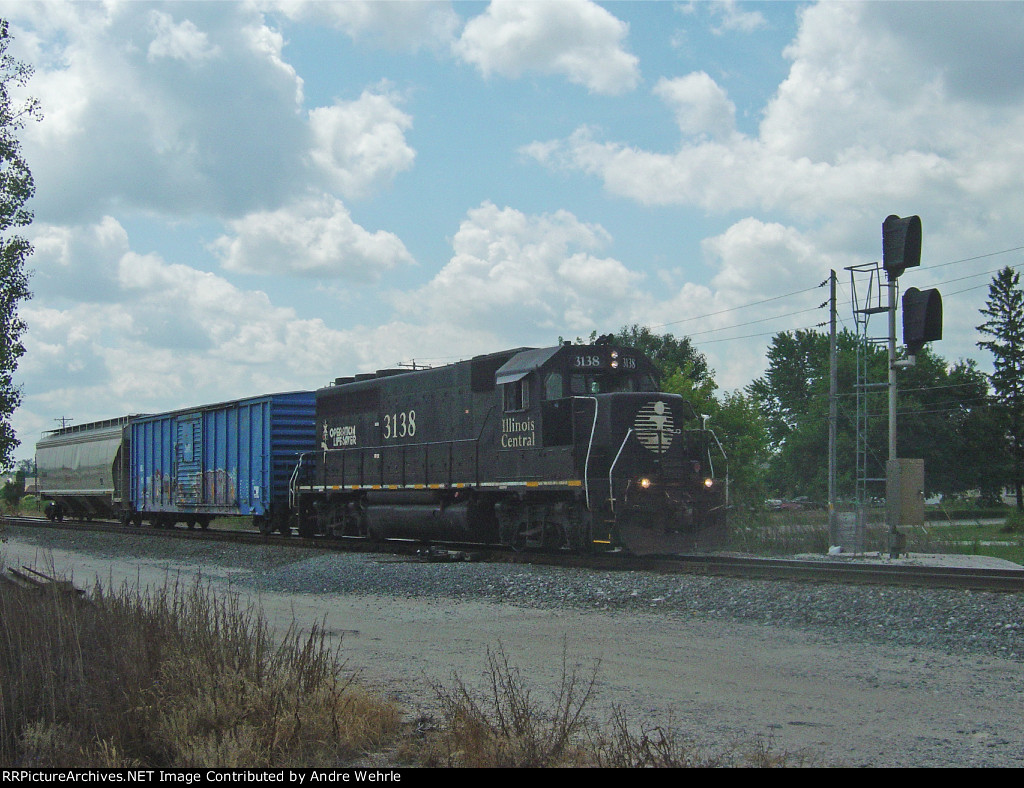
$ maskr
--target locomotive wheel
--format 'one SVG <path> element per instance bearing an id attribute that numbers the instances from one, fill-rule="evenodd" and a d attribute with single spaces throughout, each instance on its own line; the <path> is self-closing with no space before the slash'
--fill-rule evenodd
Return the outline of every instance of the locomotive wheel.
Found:
<path id="1" fill-rule="evenodd" d="M 543 525 L 542 544 L 542 548 L 547 551 L 556 551 L 562 548 L 565 544 L 565 535 L 561 526 L 558 522 L 552 521 L 545 521 Z"/>
<path id="2" fill-rule="evenodd" d="M 510 541 L 510 547 L 517 552 L 521 552 L 528 549 L 527 528 L 529 527 L 525 525 L 524 526 L 516 530 Z"/>

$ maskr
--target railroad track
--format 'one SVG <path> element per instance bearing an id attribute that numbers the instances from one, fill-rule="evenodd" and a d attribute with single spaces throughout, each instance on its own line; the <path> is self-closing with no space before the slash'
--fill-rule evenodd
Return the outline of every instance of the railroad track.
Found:
<path id="1" fill-rule="evenodd" d="M 806 560 L 706 554 L 649 556 L 639 557 L 622 554 L 578 555 L 520 552 L 476 544 L 429 547 L 416 541 L 394 540 L 383 545 L 361 539 L 315 540 L 295 536 L 265 535 L 255 531 L 213 529 L 193 530 L 178 528 L 156 530 L 107 522 L 64 522 L 56 525 L 41 518 L 6 518 L 7 523 L 14 526 L 132 535 L 145 534 L 175 538 L 269 545 L 285 545 L 337 551 L 384 552 L 427 561 L 451 561 L 468 560 L 555 565 L 607 571 L 642 571 L 698 574 L 756 579 L 964 589 L 1024 593 L 1024 570 L 881 564 L 855 560 Z"/>

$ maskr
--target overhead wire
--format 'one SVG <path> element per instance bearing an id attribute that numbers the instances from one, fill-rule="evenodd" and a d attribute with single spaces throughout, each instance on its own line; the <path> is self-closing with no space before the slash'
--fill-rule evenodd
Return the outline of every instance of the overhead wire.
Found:
<path id="1" fill-rule="evenodd" d="M 747 309 L 813 291 L 822 287 L 829 283 L 827 278 L 818 285 L 747 303 L 733 307 L 678 320 L 648 326 L 652 329 L 662 328 L 711 317 L 743 309 Z M 828 305 L 827 301 L 819 306 L 754 320 L 701 330 L 687 335 L 691 337 L 712 334 L 762 322 L 767 322 L 810 312 L 823 308 Z M 1024 245 L 929 266 L 930 270 L 983 259 L 1024 250 Z M 772 336 L 784 331 L 800 331 L 823 327 L 825 323 L 807 327 L 781 329 L 773 332 L 742 335 L 717 339 L 708 339 L 700 341 L 702 345 L 765 336 Z M 991 275 L 1006 267 L 1016 270 L 1021 264 L 1017 264 L 937 282 L 938 286 L 981 276 Z M 836 302 L 837 318 L 844 328 L 849 330 L 849 325 L 838 309 L 853 304 L 852 298 L 844 292 L 845 300 Z M 949 296 L 989 286 L 988 283 L 955 291 L 945 294 Z M 844 285 L 838 286 L 845 291 Z"/>

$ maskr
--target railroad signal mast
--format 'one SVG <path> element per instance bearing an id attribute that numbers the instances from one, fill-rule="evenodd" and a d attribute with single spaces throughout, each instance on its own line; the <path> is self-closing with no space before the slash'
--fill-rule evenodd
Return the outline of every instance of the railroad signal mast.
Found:
<path id="1" fill-rule="evenodd" d="M 897 524 L 923 520 L 923 460 L 897 458 L 897 370 L 913 365 L 923 345 L 942 337 L 942 303 L 939 291 L 908 288 L 903 297 L 903 335 L 908 357 L 898 360 L 896 356 L 896 320 L 898 279 L 906 270 L 921 265 L 922 224 L 919 216 L 901 217 L 890 214 L 882 224 L 882 264 L 875 263 L 850 267 L 854 298 L 854 318 L 863 348 L 858 350 L 857 381 L 857 527 L 861 534 L 865 525 L 868 483 L 886 482 L 886 520 L 888 528 L 890 556 L 897 557 L 902 550 L 905 539 L 897 530 Z M 868 445 L 868 401 L 886 390 L 888 402 L 888 456 L 884 476 L 871 475 Z M 887 381 L 870 382 L 868 368 L 868 345 L 884 343 L 887 347 L 888 365 Z M 885 337 L 869 337 L 868 324 L 871 314 L 887 312 L 888 330 Z M 882 304 L 882 269 L 886 276 L 887 304 Z"/>
<path id="2" fill-rule="evenodd" d="M 886 517 L 888 529 L 890 557 L 898 557 L 905 545 L 905 538 L 896 527 L 905 522 L 923 524 L 924 480 L 923 460 L 897 458 L 897 370 L 914 364 L 918 353 L 926 342 L 942 338 L 942 305 L 940 293 L 934 289 L 923 291 L 910 287 L 903 296 L 903 333 L 908 357 L 898 362 L 896 358 L 896 296 L 899 276 L 908 268 L 920 266 L 922 227 L 919 216 L 901 217 L 890 214 L 882 224 L 883 265 L 888 277 L 889 303 L 888 372 L 889 450 L 886 468 Z"/>

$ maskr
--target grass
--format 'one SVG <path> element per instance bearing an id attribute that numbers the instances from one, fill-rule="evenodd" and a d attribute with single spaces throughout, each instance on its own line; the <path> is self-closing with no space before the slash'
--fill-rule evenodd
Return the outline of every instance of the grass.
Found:
<path id="1" fill-rule="evenodd" d="M 474 693 L 455 675 L 450 686 L 434 686 L 442 707 L 441 723 L 406 746 L 407 756 L 424 766 L 443 767 L 499 768 L 586 767 L 619 768 L 661 767 L 668 768 L 701 768 L 740 766 L 773 767 L 808 765 L 816 759 L 806 754 L 775 751 L 771 743 L 760 739 L 747 746 L 737 745 L 713 752 L 688 739 L 672 724 L 634 723 L 620 707 L 614 707 L 607 721 L 596 720 L 586 711 L 594 694 L 599 672 L 599 662 L 586 666 L 570 663 L 564 648 L 560 684 L 550 698 L 537 698 L 502 648 L 488 651 L 483 692 Z"/>
<path id="2" fill-rule="evenodd" d="M 906 535 L 908 552 L 970 554 L 1000 558 L 1024 565 L 1024 516 L 1014 510 L 1001 510 L 998 518 L 982 518 L 977 510 L 942 511 L 936 507 L 922 526 L 900 526 L 899 530 Z M 829 546 L 827 512 L 779 512 L 747 513 L 734 519 L 731 525 L 731 549 L 755 554 L 774 555 L 826 552 Z M 864 548 L 866 552 L 887 551 L 887 529 L 884 523 L 884 510 L 869 511 Z"/>
<path id="3" fill-rule="evenodd" d="M 230 595 L 214 595 L 209 587 L 171 585 L 150 593 L 127 587 L 112 591 L 97 586 L 83 598 L 54 590 L 24 590 L 0 583 L 0 766 L 102 767 L 279 766 L 340 765 L 395 736 L 400 726 L 399 709 L 366 693 L 345 676 L 338 653 L 327 646 L 323 631 L 317 628 L 303 635 L 293 629 L 276 643 L 262 617 Z"/>

